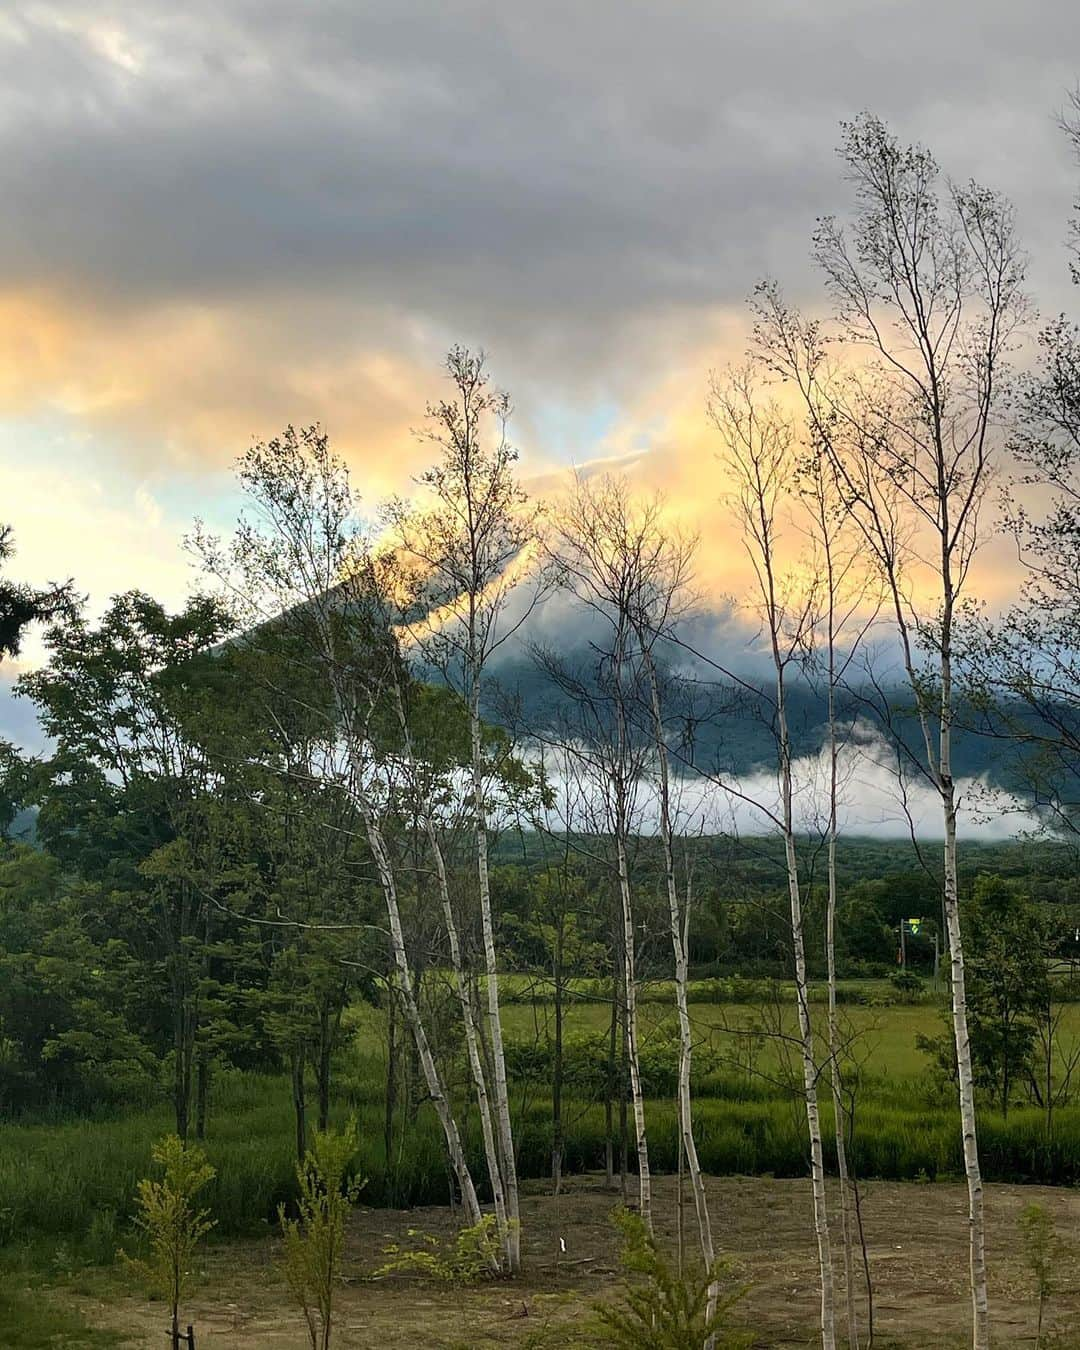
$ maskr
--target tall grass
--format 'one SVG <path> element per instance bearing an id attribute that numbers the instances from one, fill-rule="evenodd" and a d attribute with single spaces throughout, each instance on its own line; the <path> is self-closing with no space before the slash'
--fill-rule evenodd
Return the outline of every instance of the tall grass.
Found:
<path id="1" fill-rule="evenodd" d="M 114 1235 L 126 1229 L 136 1184 L 149 1170 L 151 1146 L 173 1126 L 167 1106 L 132 1111 L 121 1117 L 0 1125 L 0 1245 L 59 1238 L 103 1259 Z M 851 1159 L 860 1177 L 935 1180 L 962 1174 L 962 1155 L 957 1112 L 949 1094 L 939 1095 L 926 1083 L 920 1058 L 908 1049 L 919 1017 L 934 1017 L 932 1009 L 894 1009 L 880 1032 L 881 1051 L 864 1072 Z M 294 1195 L 293 1123 L 288 1083 L 283 1077 L 234 1072 L 216 1079 L 206 1151 L 217 1174 L 206 1195 L 222 1236 L 261 1231 L 274 1220 L 277 1205 Z M 764 1076 L 750 1076 L 703 1056 L 695 1087 L 695 1130 L 703 1168 L 713 1174 L 805 1175 L 805 1126 L 798 1103 Z M 392 1158 L 386 1158 L 383 1131 L 385 1065 L 366 1015 L 339 1073 L 335 1123 L 356 1114 L 362 1140 L 356 1167 L 368 1180 L 362 1198 L 365 1204 L 403 1206 L 447 1201 L 449 1181 L 438 1123 L 427 1106 L 411 1122 L 398 1117 Z M 1007 1118 L 984 1108 L 979 1117 L 984 1176 L 992 1180 L 1080 1184 L 1080 1106 L 1056 1112 L 1052 1137 L 1047 1138 L 1043 1116 L 1035 1109 L 1013 1109 Z M 516 1136 L 521 1176 L 542 1179 L 550 1170 L 552 1133 L 547 1056 L 531 1046 L 518 1056 Z M 564 1104 L 567 1133 L 563 1166 L 567 1172 L 602 1169 L 605 1155 L 604 1110 L 583 1079 Z M 647 1111 L 652 1163 L 660 1171 L 677 1168 L 677 1119 L 660 1064 Z M 483 1154 L 475 1111 L 462 1104 L 463 1134 L 480 1178 Z M 829 1101 L 822 1101 L 825 1140 L 832 1139 Z M 588 1018 L 579 1037 L 584 1054 L 590 1042 Z"/>

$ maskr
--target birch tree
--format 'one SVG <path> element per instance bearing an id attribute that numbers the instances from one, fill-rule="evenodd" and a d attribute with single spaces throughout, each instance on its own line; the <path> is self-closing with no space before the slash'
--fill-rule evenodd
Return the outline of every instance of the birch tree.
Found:
<path id="1" fill-rule="evenodd" d="M 483 939 L 488 1042 L 491 1056 L 495 1120 L 508 1229 L 508 1268 L 514 1272 L 520 1267 L 520 1223 L 517 1171 L 505 1060 L 499 990 L 499 965 L 489 872 L 489 817 L 481 705 L 492 657 L 517 632 L 542 590 L 528 580 L 537 556 L 538 516 L 515 479 L 517 453 L 507 436 L 509 397 L 489 384 L 482 356 L 454 347 L 445 363 L 453 393 L 430 407 L 425 438 L 438 448 L 439 460 L 417 480 L 423 498 L 418 506 L 396 500 L 388 510 L 389 533 L 405 565 L 411 565 L 422 580 L 428 606 L 408 627 L 426 659 L 460 695 L 468 713 L 471 748 L 471 787 L 478 905 Z"/>
<path id="2" fill-rule="evenodd" d="M 848 778 L 840 759 L 846 740 L 839 708 L 848 673 L 866 635 L 875 621 L 880 602 L 871 579 L 860 565 L 845 504 L 828 459 L 812 450 L 805 458 L 798 478 L 808 520 L 811 550 L 808 565 L 817 608 L 813 623 L 816 666 L 824 671 L 826 696 L 826 886 L 825 947 L 828 1008 L 827 1039 L 839 1187 L 847 1331 L 851 1350 L 858 1350 L 860 1339 L 855 1287 L 855 1230 L 858 1223 L 847 1153 L 846 1123 L 849 1113 L 844 1099 L 841 1037 L 837 1003 L 836 941 L 837 899 L 837 848 L 840 806 Z"/>
<path id="3" fill-rule="evenodd" d="M 591 641 L 594 659 L 591 670 L 575 671 L 564 658 L 538 652 L 545 672 L 575 705 L 580 721 L 569 748 L 602 801 L 600 813 L 612 840 L 618 919 L 617 947 L 621 970 L 625 1046 L 637 1158 L 640 1213 L 648 1231 L 652 1232 L 651 1174 L 641 1070 L 638 1015 L 637 926 L 630 851 L 639 809 L 639 791 L 644 768 L 643 746 L 634 726 L 635 711 L 645 699 L 635 622 L 639 616 L 643 575 L 639 541 L 626 528 L 630 522 L 618 512 L 619 491 L 610 483 L 595 490 L 580 482 L 551 519 L 547 545 L 559 586 L 578 601 L 595 622 L 596 634 Z"/>
<path id="4" fill-rule="evenodd" d="M 969 1218 L 973 1346 L 983 1350 L 989 1342 L 983 1187 L 978 1147 L 957 881 L 958 792 L 952 765 L 957 653 L 983 504 L 992 478 L 1008 382 L 1008 353 L 1028 310 L 1022 290 L 1025 262 L 1015 239 L 1013 210 L 999 195 L 974 183 L 940 187 L 937 163 L 925 147 L 902 147 L 880 120 L 868 115 L 843 125 L 842 159 L 854 188 L 855 210 L 850 229 L 831 216 L 818 224 L 813 251 L 834 306 L 826 329 L 788 309 L 773 285 L 759 290 L 758 345 L 768 364 L 799 391 L 822 452 L 828 456 L 861 537 L 883 580 L 905 680 L 921 730 L 914 753 L 897 730 L 888 701 L 878 705 L 882 722 L 909 770 L 919 773 L 940 800 L 943 835 L 943 903 L 949 945 L 952 1007 Z"/>
<path id="5" fill-rule="evenodd" d="M 729 502 L 740 526 L 754 579 L 758 611 L 774 675 L 773 711 L 776 748 L 779 810 L 774 816 L 783 837 L 788 888 L 801 1065 L 809 1146 L 815 1231 L 819 1263 L 821 1340 L 824 1350 L 835 1349 L 834 1292 L 818 1094 L 818 1072 L 808 991 L 801 893 L 794 814 L 793 754 L 787 708 L 789 673 L 811 639 L 814 598 L 785 584 L 778 548 L 784 502 L 795 475 L 794 430 L 777 405 L 765 398 L 750 368 L 714 380 L 708 409 L 721 441 L 720 462 L 730 482 Z"/>
<path id="6" fill-rule="evenodd" d="M 485 1157 L 500 1244 L 507 1270 L 514 1270 L 515 1239 L 506 1204 L 503 1169 L 480 1034 L 471 973 L 467 965 L 458 919 L 452 899 L 448 866 L 444 851 L 439 810 L 457 797 L 453 778 L 457 765 L 453 756 L 439 764 L 417 753 L 409 705 L 411 682 L 405 678 L 406 660 L 402 658 L 391 663 L 390 694 L 413 805 L 423 827 L 446 932 L 455 992 L 460 1006 L 469 1068 L 478 1109 Z M 371 594 L 379 610 L 383 640 L 397 646 L 396 634 L 416 621 L 416 608 L 422 601 L 417 589 L 417 578 L 401 568 L 394 557 L 385 554 L 371 559 Z M 470 726 L 470 758 L 472 754 L 472 730 Z"/>

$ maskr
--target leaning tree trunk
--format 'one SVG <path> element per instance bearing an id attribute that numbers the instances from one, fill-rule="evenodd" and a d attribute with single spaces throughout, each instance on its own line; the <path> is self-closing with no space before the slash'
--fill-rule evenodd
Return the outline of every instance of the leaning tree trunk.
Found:
<path id="1" fill-rule="evenodd" d="M 474 674 L 470 703 L 470 715 L 474 825 L 480 909 L 484 945 L 490 1043 L 501 1170 L 505 1191 L 509 1268 L 512 1273 L 520 1269 L 520 1220 L 517 1173 L 502 1030 L 497 961 L 489 878 L 486 810 L 482 777 L 482 748 L 478 682 Z"/>
<path id="2" fill-rule="evenodd" d="M 380 829 L 367 802 L 362 798 L 360 804 L 366 831 L 384 894 L 390 930 L 392 953 L 406 1021 L 410 1028 L 428 1093 L 442 1127 L 451 1165 L 457 1179 L 468 1224 L 472 1226 L 480 1222 L 481 1210 L 457 1126 L 442 1079 L 432 1053 L 416 998 L 411 968 L 407 956 L 394 876 L 387 848 Z"/>
<path id="3" fill-rule="evenodd" d="M 435 865 L 436 877 L 448 939 L 456 990 L 461 1009 L 468 1060 L 479 1112 L 486 1164 L 492 1191 L 498 1233 L 508 1270 L 514 1269 L 514 1248 L 506 1208 L 504 1181 L 478 1033 L 471 986 L 463 961 L 458 927 L 452 904 L 444 855 L 429 805 L 425 802 L 420 805 L 427 840 Z M 395 681 L 395 697 L 399 726 L 417 790 L 421 791 L 417 763 L 400 684 Z"/>

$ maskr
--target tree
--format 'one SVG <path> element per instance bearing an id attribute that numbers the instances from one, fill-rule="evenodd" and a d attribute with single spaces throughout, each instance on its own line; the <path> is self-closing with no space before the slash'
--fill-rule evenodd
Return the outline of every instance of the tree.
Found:
<path id="1" fill-rule="evenodd" d="M 536 555 L 537 518 L 515 478 L 516 451 L 507 438 L 510 398 L 489 384 L 483 356 L 455 346 L 445 362 L 453 394 L 430 407 L 426 437 L 438 447 L 440 458 L 418 481 L 428 496 L 421 509 L 397 500 L 387 510 L 394 543 L 405 563 L 421 577 L 427 603 L 409 627 L 428 661 L 458 691 L 469 713 L 472 803 L 478 900 L 483 940 L 487 1018 L 501 1178 L 507 1213 L 507 1262 L 512 1272 L 520 1266 L 518 1186 L 499 997 L 499 972 L 489 874 L 490 819 L 486 791 L 481 707 L 489 660 L 518 629 L 532 606 L 528 601 L 512 613 L 507 602 Z"/>
<path id="2" fill-rule="evenodd" d="M 143 1096 L 153 1083 L 155 1064 L 154 1047 L 138 1013 L 147 993 L 147 971 L 120 936 L 99 930 L 101 914 L 111 917 L 109 898 L 102 888 L 64 875 L 54 857 L 25 845 L 0 843 L 0 1029 L 6 1052 L 0 1058 L 0 1108 L 6 1112 L 30 1108 L 87 1108 Z"/>
<path id="3" fill-rule="evenodd" d="M 1038 1301 L 1037 1326 L 1034 1350 L 1041 1350 L 1043 1343 L 1043 1327 L 1047 1303 L 1058 1286 L 1058 1268 L 1068 1249 L 1056 1232 L 1052 1217 L 1041 1205 L 1032 1204 L 1025 1207 L 1019 1219 L 1019 1225 L 1024 1257 L 1035 1281 Z"/>
<path id="4" fill-rule="evenodd" d="M 422 1011 L 408 945 L 392 841 L 400 756 L 385 734 L 394 717 L 391 699 L 401 658 L 394 633 L 387 630 L 370 549 L 344 463 L 332 451 L 324 433 L 316 425 L 297 431 L 290 426 L 279 438 L 254 444 L 240 460 L 238 476 L 252 514 L 243 516 L 227 546 L 198 527 L 192 543 L 207 569 L 233 598 L 251 644 L 286 641 L 291 671 L 292 716 L 312 752 L 299 758 L 305 774 L 346 795 L 353 804 L 384 903 L 396 985 L 430 1099 L 441 1126 L 451 1164 L 470 1224 L 480 1220 L 480 1205 L 443 1073 L 436 1061 Z"/>
<path id="5" fill-rule="evenodd" d="M 798 862 L 794 809 L 793 751 L 788 711 L 788 691 L 791 672 L 812 639 L 814 596 L 787 583 L 782 573 L 779 543 L 785 498 L 794 480 L 793 429 L 776 405 L 763 399 L 750 369 L 714 381 L 710 401 L 711 418 L 721 437 L 720 459 L 731 484 L 729 498 L 754 575 L 756 608 L 768 647 L 774 679 L 771 709 L 773 715 L 779 807 L 766 813 L 783 838 L 799 1033 L 798 1041 L 808 1136 L 821 1297 L 820 1321 L 823 1350 L 835 1350 L 834 1284 L 825 1187 L 824 1159 L 818 1100 L 818 1073 L 808 989 L 802 891 Z"/>
<path id="6" fill-rule="evenodd" d="M 1000 620 L 984 625 L 982 641 L 966 666 L 982 732 L 1011 742 L 1016 752 L 1015 782 L 1051 830 L 1073 836 L 1080 830 L 1080 399 L 1080 329 L 1063 314 L 1049 320 L 1038 334 L 1039 363 L 1020 379 L 1017 418 L 1009 449 L 1018 469 L 1002 494 L 1003 513 L 1025 571 L 1021 598 Z M 1080 93 L 1072 98 L 1073 115 L 1062 123 L 1080 160 Z M 1073 221 L 1074 251 L 1080 248 L 1080 222 Z M 1080 284 L 1080 267 L 1073 261 L 1073 280 Z"/>
<path id="7" fill-rule="evenodd" d="M 135 1224 L 148 1240 L 149 1254 L 145 1259 L 128 1261 L 169 1304 L 171 1316 L 171 1335 L 173 1350 L 180 1347 L 179 1306 L 191 1282 L 191 1259 L 199 1241 L 215 1226 L 208 1209 L 197 1207 L 197 1196 L 216 1175 L 202 1151 L 194 1146 L 187 1148 L 177 1135 L 169 1135 L 154 1146 L 152 1158 L 163 1170 L 162 1180 L 144 1179 L 138 1183 Z"/>
<path id="8" fill-rule="evenodd" d="M 641 1064 L 638 1018 L 637 922 L 630 853 L 639 807 L 646 749 L 634 726 L 635 709 L 648 705 L 635 621 L 640 621 L 639 596 L 651 579 L 639 551 L 642 543 L 626 518 L 626 492 L 611 480 L 596 491 L 581 483 L 554 519 L 548 544 L 558 584 L 585 606 L 598 623 L 599 631 L 592 644 L 594 659 L 591 669 L 581 670 L 556 653 L 537 651 L 538 660 L 553 684 L 572 702 L 574 727 L 565 730 L 562 742 L 583 773 L 585 789 L 599 800 L 597 815 L 612 838 L 618 916 L 616 949 L 621 970 L 625 1052 L 631 1092 L 639 1182 L 639 1208 L 648 1231 L 652 1232 L 651 1181 Z"/>
<path id="9" fill-rule="evenodd" d="M 55 619 L 72 601 L 71 582 L 38 589 L 0 577 L 0 656 L 18 656 L 22 636 L 26 627 L 35 622 L 45 622 Z M 15 547 L 11 525 L 2 525 L 0 529 L 0 565 L 14 557 Z"/>
<path id="10" fill-rule="evenodd" d="M 976 183 L 939 190 L 937 164 L 926 148 L 901 146 L 880 120 L 867 114 L 843 126 L 842 157 L 855 190 L 855 219 L 849 232 L 832 216 L 818 224 L 813 252 L 835 306 L 831 327 L 805 320 L 785 304 L 773 283 L 757 290 L 757 345 L 763 361 L 800 394 L 816 447 L 829 460 L 851 517 L 882 580 L 906 684 L 920 731 L 915 747 L 901 734 L 892 698 L 870 701 L 884 732 L 892 738 L 902 770 L 925 781 L 940 800 L 944 837 L 942 869 L 969 1216 L 973 1345 L 982 1350 L 989 1344 L 983 1191 L 978 1151 L 957 874 L 958 791 L 953 769 L 957 660 L 971 563 L 978 544 L 980 514 L 993 473 L 1010 347 L 1028 311 L 1022 289 L 1025 264 L 1016 243 L 1012 207 Z M 834 341 L 850 362 L 833 361 L 825 340 Z"/>
<path id="11" fill-rule="evenodd" d="M 289 1219 L 284 1203 L 277 1208 L 284 1246 L 283 1268 L 290 1291 L 303 1311 L 311 1350 L 330 1350 L 332 1330 L 333 1298 L 339 1267 L 344 1254 L 345 1221 L 349 1210 L 358 1198 L 364 1182 L 347 1172 L 358 1145 L 355 1121 L 341 1134 L 322 1130 L 316 1133 L 311 1149 L 297 1165 L 298 1217 Z"/>
<path id="12" fill-rule="evenodd" d="M 140 914 L 127 933 L 136 949 L 145 948 L 166 981 L 171 1028 L 174 1106 L 177 1135 L 186 1140 L 189 1127 L 193 1070 L 200 1027 L 200 984 L 204 974 L 206 910 L 221 847 L 212 802 L 218 779 L 203 746 L 191 732 L 190 720 L 200 700 L 213 696 L 206 683 L 213 666 L 212 651 L 231 628 L 228 613 L 214 601 L 198 597 L 173 616 L 146 594 L 133 592 L 114 598 L 98 626 L 76 611 L 47 632 L 48 666 L 22 677 L 17 689 L 35 701 L 45 730 L 56 744 L 52 755 L 35 769 L 40 835 L 52 852 L 111 893 L 118 888 L 137 901 Z"/>
<path id="13" fill-rule="evenodd" d="M 825 947 L 828 1000 L 827 1033 L 834 1118 L 834 1134 L 839 1182 L 847 1325 L 850 1350 L 859 1350 L 859 1333 L 854 1284 L 854 1253 L 856 1209 L 849 1171 L 840 1030 L 837 1006 L 837 924 L 838 904 L 837 849 L 840 810 L 845 784 L 840 755 L 845 742 L 840 707 L 847 676 L 866 633 L 876 617 L 877 609 L 866 575 L 858 565 L 858 554 L 844 502 L 830 464 L 821 456 L 810 453 L 801 467 L 800 486 L 810 525 L 810 583 L 819 612 L 812 618 L 816 663 L 825 677 L 827 740 L 826 890 Z"/>
<path id="14" fill-rule="evenodd" d="M 971 899 L 963 905 L 968 937 L 968 998 L 973 1062 L 977 1081 L 995 1097 L 1004 1115 L 1018 1086 L 1028 1088 L 1034 1080 L 1040 1021 L 1052 1000 L 1047 960 L 1049 931 L 1046 917 L 1024 895 L 997 876 L 983 875 L 978 878 Z"/>

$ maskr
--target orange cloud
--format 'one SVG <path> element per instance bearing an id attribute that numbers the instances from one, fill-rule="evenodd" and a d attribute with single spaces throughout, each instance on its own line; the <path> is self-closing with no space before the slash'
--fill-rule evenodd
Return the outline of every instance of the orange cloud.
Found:
<path id="1" fill-rule="evenodd" d="M 109 438 L 138 474 L 165 470 L 194 472 L 226 465 L 256 437 L 269 437 L 287 423 L 325 422 L 336 444 L 357 469 L 360 487 L 376 496 L 395 487 L 424 462 L 426 452 L 409 433 L 424 411 L 418 391 L 433 386 L 434 361 L 381 348 L 346 325 L 342 313 L 311 303 L 276 300 L 235 305 L 194 301 L 103 313 L 47 292 L 9 291 L 0 295 L 0 414 L 24 416 L 46 409 L 67 415 L 88 430 Z"/>

